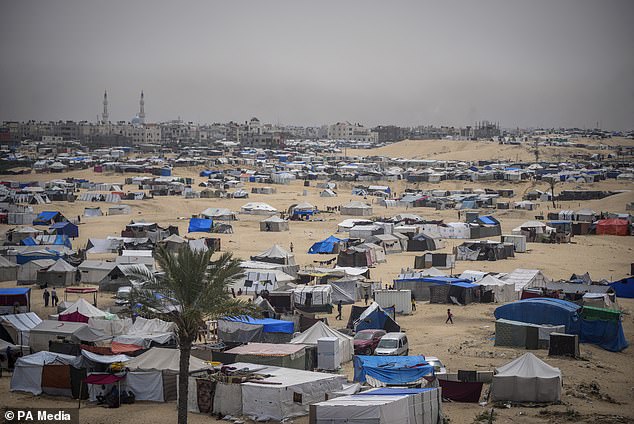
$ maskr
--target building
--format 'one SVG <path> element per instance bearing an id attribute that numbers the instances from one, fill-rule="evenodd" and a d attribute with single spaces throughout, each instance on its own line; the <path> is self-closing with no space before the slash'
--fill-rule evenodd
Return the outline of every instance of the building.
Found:
<path id="1" fill-rule="evenodd" d="M 365 142 L 370 143 L 374 143 L 378 142 L 378 134 L 367 128 L 366 128 L 359 124 L 352 124 L 348 122 L 339 122 L 330 126 L 328 130 L 328 138 L 339 140 L 348 140 Z"/>

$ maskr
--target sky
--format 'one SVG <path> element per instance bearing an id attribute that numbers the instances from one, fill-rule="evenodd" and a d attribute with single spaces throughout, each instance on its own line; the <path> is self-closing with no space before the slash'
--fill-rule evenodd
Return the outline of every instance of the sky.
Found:
<path id="1" fill-rule="evenodd" d="M 200 123 L 245 121 L 256 115 L 263 122 L 297 125 L 318 125 L 346 121 L 368 125 L 473 125 L 478 119 L 499 122 L 502 127 L 600 127 L 617 130 L 634 129 L 634 0 L 481 0 L 477 1 L 273 0 L 262 1 L 60 0 L 3 0 L 0 4 L 0 120 L 96 120 L 102 109 L 103 90 L 108 90 L 110 121 L 129 120 L 138 112 L 139 91 L 144 90 L 147 122 L 160 122 L 179 118 Z"/>

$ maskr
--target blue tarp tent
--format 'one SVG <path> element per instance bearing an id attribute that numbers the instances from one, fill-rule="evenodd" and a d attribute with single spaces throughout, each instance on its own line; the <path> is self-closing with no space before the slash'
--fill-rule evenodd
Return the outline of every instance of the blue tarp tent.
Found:
<path id="1" fill-rule="evenodd" d="M 451 283 L 452 286 L 455 286 L 463 288 L 475 288 L 479 286 L 480 285 L 472 283 L 464 282 L 458 282 L 454 283 Z"/>
<path id="2" fill-rule="evenodd" d="M 344 240 L 338 238 L 334 236 L 331 236 L 326 239 L 315 243 L 311 246 L 308 252 L 310 254 L 329 254 L 336 253 L 336 246 Z"/>
<path id="3" fill-rule="evenodd" d="M 395 321 L 389 312 L 380 307 L 378 303 L 374 302 L 359 316 L 359 318 L 355 323 L 355 331 L 360 331 L 366 329 L 382 329 L 388 332 L 400 332 L 400 326 Z"/>
<path id="4" fill-rule="evenodd" d="M 33 225 L 50 225 L 60 220 L 61 214 L 60 212 L 52 211 L 44 211 L 39 214 L 33 222 Z"/>
<path id="5" fill-rule="evenodd" d="M 372 356 L 356 355 L 353 358 L 354 372 L 354 382 L 366 382 L 368 376 L 383 383 L 393 385 L 399 385 L 417 382 L 427 375 L 432 375 L 434 372 L 434 367 L 425 362 L 424 356 Z"/>
<path id="6" fill-rule="evenodd" d="M 37 245 L 37 244 L 36 240 L 31 237 L 29 237 L 22 240 L 21 239 L 21 244 L 25 246 L 33 246 Z"/>
<path id="7" fill-rule="evenodd" d="M 53 230 L 53 234 L 60 235 L 65 235 L 72 238 L 78 237 L 79 233 L 78 226 L 72 223 L 68 222 L 57 222 L 49 227 L 49 230 Z"/>
<path id="8" fill-rule="evenodd" d="M 160 176 L 171 176 L 172 172 L 171 168 L 161 168 L 160 172 Z"/>
<path id="9" fill-rule="evenodd" d="M 581 319 L 581 331 L 579 337 L 579 341 L 583 343 L 588 343 L 595 344 L 609 351 L 618 352 L 626 348 L 629 344 L 625 338 L 621 321 L 597 320 Z"/>
<path id="10" fill-rule="evenodd" d="M 212 175 L 213 173 L 212 171 L 208 170 L 204 170 L 200 172 L 199 176 L 202 177 L 208 177 Z"/>
<path id="11" fill-rule="evenodd" d="M 613 288 L 618 298 L 634 298 L 634 277 L 629 277 L 621 280 L 610 283 L 609 286 Z"/>
<path id="12" fill-rule="evenodd" d="M 238 317 L 226 317 L 222 319 L 229 321 L 238 322 L 255 325 L 263 325 L 263 333 L 280 333 L 293 334 L 294 330 L 294 323 L 290 321 L 279 320 L 270 318 L 260 318 L 260 319 L 247 316 L 242 316 Z"/>
<path id="13" fill-rule="evenodd" d="M 573 334 L 580 334 L 580 323 L 581 319 L 579 315 L 581 307 L 574 303 L 562 300 L 549 298 L 531 298 L 506 304 L 496 308 L 494 315 L 496 319 L 504 319 L 528 323 L 537 324 L 566 325 L 566 333 Z"/>
<path id="14" fill-rule="evenodd" d="M 188 233 L 197 232 L 211 232 L 211 230 L 213 223 L 212 219 L 196 218 L 191 218 L 189 222 Z"/>
<path id="15" fill-rule="evenodd" d="M 482 224 L 487 225 L 500 225 L 500 223 L 498 220 L 491 216 L 481 216 L 476 219 Z"/>

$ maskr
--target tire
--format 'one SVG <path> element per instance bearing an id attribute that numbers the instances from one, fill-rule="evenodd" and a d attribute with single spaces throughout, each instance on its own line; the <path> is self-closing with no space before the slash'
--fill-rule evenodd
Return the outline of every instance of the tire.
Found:
<path id="1" fill-rule="evenodd" d="M 373 355 L 373 351 L 372 348 L 366 348 L 364 351 L 364 355 L 368 355 L 369 356 Z"/>

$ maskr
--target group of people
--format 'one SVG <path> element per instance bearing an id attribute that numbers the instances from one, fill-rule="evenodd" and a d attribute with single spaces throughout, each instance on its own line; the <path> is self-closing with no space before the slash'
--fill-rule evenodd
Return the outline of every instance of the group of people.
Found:
<path id="1" fill-rule="evenodd" d="M 55 288 L 53 288 L 50 293 L 46 287 L 45 287 L 43 292 L 44 306 L 47 307 L 49 306 L 49 298 L 51 302 L 51 307 L 55 307 L 58 305 L 59 301 Z"/>

